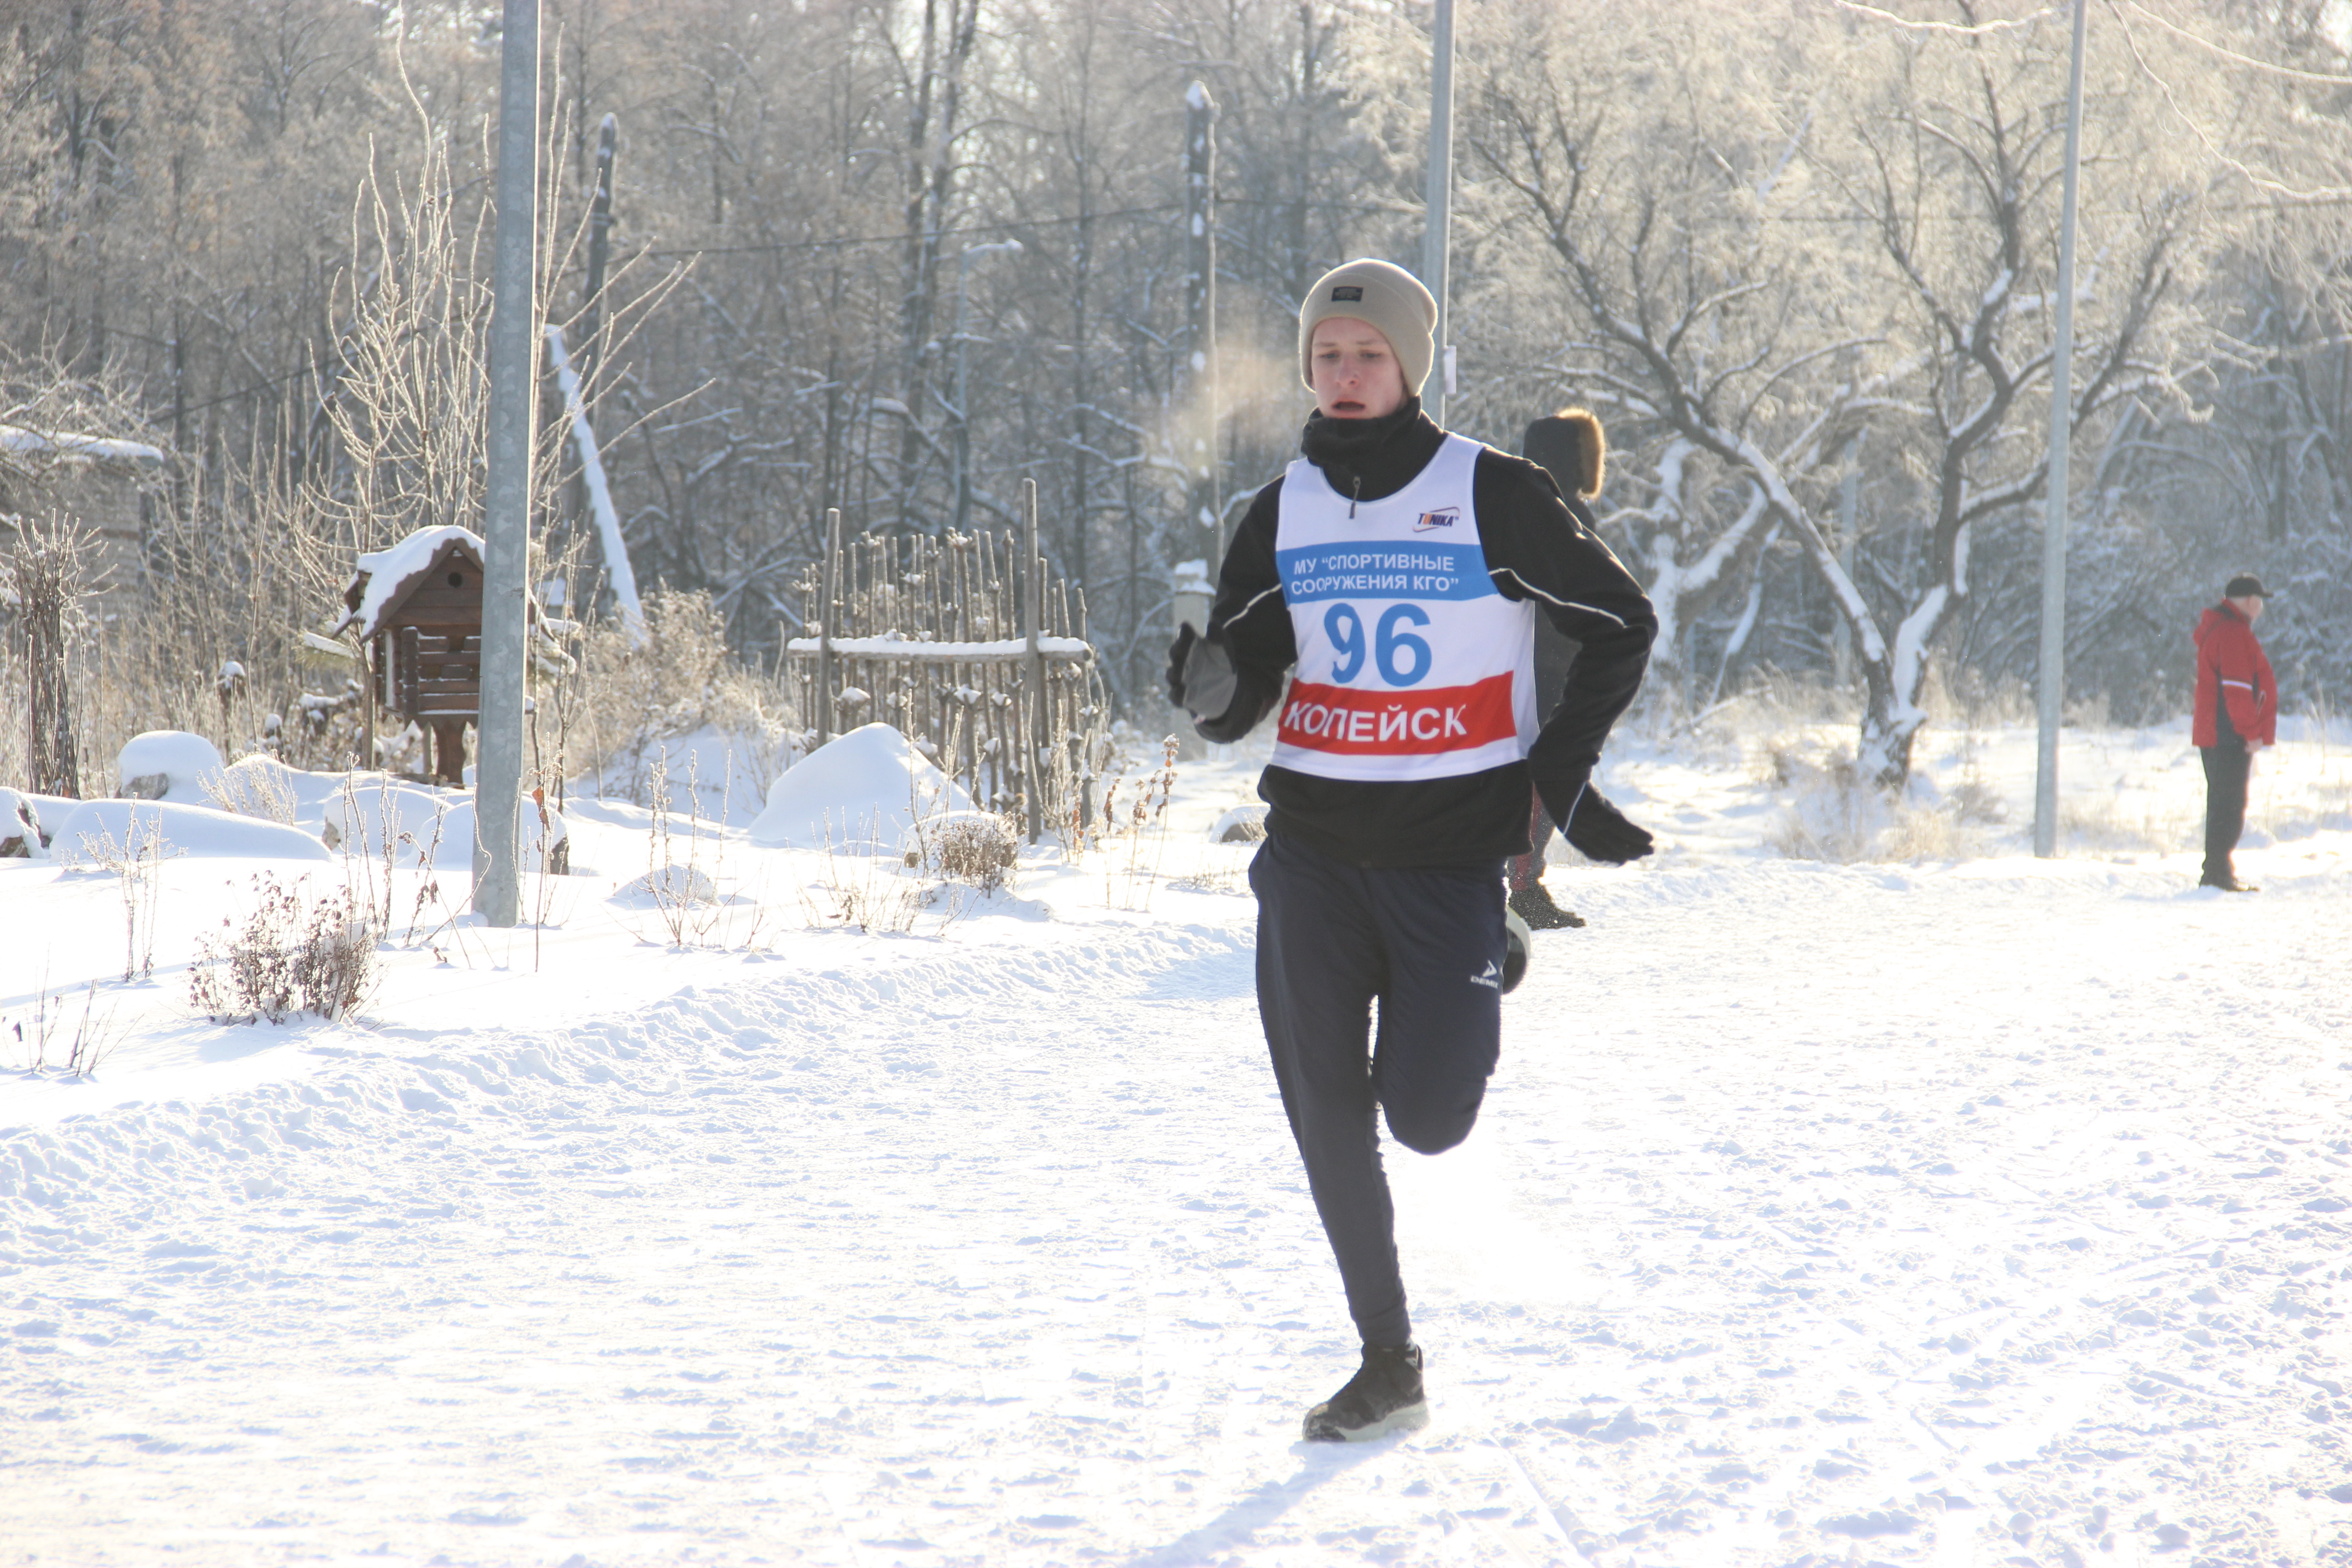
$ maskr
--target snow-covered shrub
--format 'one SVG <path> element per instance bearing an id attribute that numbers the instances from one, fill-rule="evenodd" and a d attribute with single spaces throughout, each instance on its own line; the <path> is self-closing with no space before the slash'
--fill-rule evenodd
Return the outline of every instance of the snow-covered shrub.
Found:
<path id="1" fill-rule="evenodd" d="M 1848 731 L 1859 717 L 1859 706 L 1852 691 L 1832 687 L 1817 672 L 1791 674 L 1770 666 L 1759 666 L 1747 673 L 1738 689 L 1694 719 L 1691 732 L 1706 748 L 1745 762 L 1759 780 L 1769 775 L 1772 749 L 1828 742 L 1832 735 Z"/>
<path id="2" fill-rule="evenodd" d="M 588 774 L 599 793 L 651 806 L 656 755 L 663 757 L 673 789 L 688 771 L 668 758 L 677 742 L 708 732 L 723 743 L 750 790 L 756 792 L 798 757 L 798 739 L 782 689 L 737 660 L 725 646 L 723 619 L 706 593 L 658 589 L 645 598 L 645 633 L 641 641 L 617 623 L 589 629 L 583 637 L 578 673 L 554 683 L 539 721 L 541 747 L 558 754 L 568 775 Z M 706 782 L 724 794 L 734 788 L 734 781 L 712 775 Z M 697 814 L 719 815 L 698 799 Z M 756 812 L 757 793 L 746 804 Z"/>
<path id="3" fill-rule="evenodd" d="M 269 757 L 257 755 L 241 758 L 219 773 L 200 780 L 205 796 L 221 810 L 292 826 L 297 819 L 299 804 L 292 780 L 293 770 Z"/>
<path id="4" fill-rule="evenodd" d="M 614 902 L 641 907 L 656 907 L 667 904 L 717 903 L 719 895 L 713 879 L 706 873 L 690 866 L 671 865 L 650 871 L 624 885 L 612 898 Z"/>
<path id="5" fill-rule="evenodd" d="M 1884 791 L 1864 776 L 1852 754 L 1782 743 L 1766 748 L 1769 781 L 1783 797 L 1784 812 L 1768 832 L 1767 842 L 1786 857 L 1837 863 L 1945 860 L 1962 858 L 1982 850 L 1983 827 L 2000 820 L 2000 805 L 1992 792 L 1972 780 L 1949 794 L 1938 795 L 1924 774 L 1915 773 L 1908 790 Z"/>
<path id="6" fill-rule="evenodd" d="M 282 888 L 269 873 L 255 878 L 258 904 L 241 928 L 224 915 L 221 930 L 201 939 L 190 978 L 190 998 L 194 1008 L 218 1023 L 253 1022 L 265 1017 L 274 1024 L 305 1012 L 331 1020 L 344 1016 L 365 1000 L 378 980 L 377 932 L 373 911 L 356 903 L 348 890 L 339 890 L 314 901 L 306 897 L 301 881 Z"/>
<path id="7" fill-rule="evenodd" d="M 997 814 L 974 810 L 949 814 L 917 824 L 917 847 L 907 851 L 907 864 L 986 892 L 1008 887 L 1019 861 L 1020 831 L 1011 819 Z"/>

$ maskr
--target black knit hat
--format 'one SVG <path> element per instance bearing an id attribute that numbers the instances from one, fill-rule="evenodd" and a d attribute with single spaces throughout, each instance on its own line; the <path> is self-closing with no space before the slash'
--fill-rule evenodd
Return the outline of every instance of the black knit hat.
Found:
<path id="1" fill-rule="evenodd" d="M 2257 577 L 2250 574 L 2243 574 L 2231 578 L 2224 589 L 2224 596 L 2232 599 L 2251 596 L 2267 599 L 2273 596 Z"/>

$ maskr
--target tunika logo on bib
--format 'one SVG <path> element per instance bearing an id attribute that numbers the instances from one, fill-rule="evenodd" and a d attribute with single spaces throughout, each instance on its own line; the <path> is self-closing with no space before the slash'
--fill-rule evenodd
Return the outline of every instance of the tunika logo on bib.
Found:
<path id="1" fill-rule="evenodd" d="M 1470 494 L 1479 443 L 1451 436 L 1413 482 L 1392 497 L 1352 503 L 1333 490 L 1318 468 L 1301 459 L 1289 466 L 1279 497 L 1276 558 L 1298 651 L 1296 677 L 1281 709 L 1274 762 L 1288 769 L 1338 779 L 1404 781 L 1479 772 L 1522 758 L 1536 731 L 1532 687 L 1533 606 L 1502 598 L 1489 577 Z"/>

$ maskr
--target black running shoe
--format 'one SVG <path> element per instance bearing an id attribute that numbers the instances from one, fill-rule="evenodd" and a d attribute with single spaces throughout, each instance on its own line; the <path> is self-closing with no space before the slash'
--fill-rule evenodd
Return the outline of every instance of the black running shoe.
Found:
<path id="1" fill-rule="evenodd" d="M 1421 1428 L 1428 1423 L 1428 1407 L 1422 1377 L 1423 1357 L 1419 1347 L 1410 1343 L 1400 1346 L 1365 1346 L 1360 1368 L 1341 1390 L 1307 1412 L 1303 1424 L 1303 1439 L 1315 1442 L 1356 1442 L 1370 1440 L 1392 1431 Z"/>
<path id="2" fill-rule="evenodd" d="M 1530 961 L 1531 935 L 1528 924 L 1516 911 L 1506 908 L 1507 946 L 1501 979 L 1501 993 L 1507 994 L 1516 988 L 1525 977 Z"/>
<path id="3" fill-rule="evenodd" d="M 2200 886 L 2217 889 L 2225 892 L 2250 893 L 2261 890 L 2257 886 L 2242 882 L 2232 874 L 2219 876 L 2208 875 L 2200 879 Z"/>
<path id="4" fill-rule="evenodd" d="M 1584 927 L 1587 923 L 1578 913 L 1559 908 L 1541 882 L 1530 882 L 1528 886 L 1509 895 L 1509 908 L 1523 919 L 1531 929 L 1546 930 Z"/>

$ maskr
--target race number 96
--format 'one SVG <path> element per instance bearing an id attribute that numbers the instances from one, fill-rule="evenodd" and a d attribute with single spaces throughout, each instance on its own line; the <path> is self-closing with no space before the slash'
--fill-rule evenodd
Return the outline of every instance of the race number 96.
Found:
<path id="1" fill-rule="evenodd" d="M 1362 619 L 1353 606 L 1344 602 L 1333 605 L 1324 617 L 1324 631 L 1338 655 L 1332 670 L 1333 682 L 1343 685 L 1353 681 L 1361 672 L 1369 652 L 1382 679 L 1392 688 L 1408 688 L 1427 677 L 1433 660 L 1427 642 L 1404 627 L 1425 627 L 1431 623 L 1428 615 L 1413 604 L 1394 605 L 1379 618 L 1368 647 Z"/>

